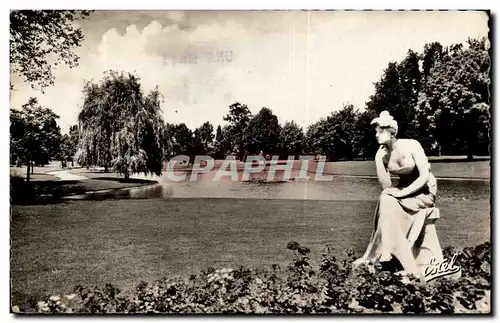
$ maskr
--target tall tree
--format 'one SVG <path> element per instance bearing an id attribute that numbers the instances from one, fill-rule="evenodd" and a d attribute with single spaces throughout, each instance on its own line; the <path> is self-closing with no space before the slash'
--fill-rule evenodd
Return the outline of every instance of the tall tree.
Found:
<path id="1" fill-rule="evenodd" d="M 244 136 L 245 130 L 249 122 L 252 115 L 247 105 L 236 102 L 229 106 L 229 113 L 222 119 L 229 123 L 231 135 L 231 144 L 230 149 L 235 152 L 240 159 L 242 159 L 245 153 L 244 146 Z"/>
<path id="2" fill-rule="evenodd" d="M 222 130 L 221 125 L 218 125 L 217 127 L 215 139 L 217 141 L 221 141 L 222 139 Z"/>
<path id="3" fill-rule="evenodd" d="M 214 158 L 217 159 L 225 158 L 227 154 L 231 152 L 232 142 L 231 125 L 225 125 L 222 129 L 219 124 L 217 131 L 216 140 L 214 144 Z"/>
<path id="4" fill-rule="evenodd" d="M 365 110 L 357 114 L 356 120 L 353 126 L 354 128 L 354 136 L 352 140 L 352 145 L 354 152 L 355 157 L 360 158 L 366 158 L 373 159 L 378 148 L 379 147 L 376 140 L 374 129 L 370 122 L 378 115 L 372 110 Z"/>
<path id="5" fill-rule="evenodd" d="M 429 137 L 441 148 L 443 153 L 448 154 L 466 153 L 470 160 L 477 145 L 477 140 L 481 132 L 490 132 L 488 127 L 490 104 L 489 90 L 490 80 L 489 76 L 491 63 L 485 39 L 474 40 L 470 38 L 465 49 L 462 44 L 450 46 L 447 57 L 432 66 L 419 97 L 418 108 L 418 119 L 428 121 L 423 125 Z"/>
<path id="6" fill-rule="evenodd" d="M 84 103 L 78 117 L 80 132 L 79 142 L 78 163 L 85 166 L 90 166 L 94 165 L 104 167 L 107 173 L 111 165 L 112 124 L 114 121 L 109 108 L 110 103 L 104 88 L 101 84 L 88 82 L 84 87 L 83 91 L 84 95 Z"/>
<path id="7" fill-rule="evenodd" d="M 390 62 L 387 67 L 383 72 L 381 79 L 375 83 L 375 93 L 369 97 L 369 101 L 366 103 L 367 109 L 375 111 L 375 113 L 379 113 L 384 110 L 393 111 L 399 102 L 399 75 L 398 66 L 397 62 Z"/>
<path id="8" fill-rule="evenodd" d="M 389 111 L 394 118 L 398 121 L 399 128 L 398 133 L 398 137 L 403 138 L 415 138 L 416 133 L 415 116 L 415 106 L 418 100 L 418 95 L 421 85 L 420 59 L 417 53 L 410 50 L 403 61 L 399 62 L 390 62 L 379 81 L 375 83 L 375 93 L 370 96 L 369 100 L 366 104 L 368 109 L 377 114 L 385 110 Z"/>
<path id="9" fill-rule="evenodd" d="M 88 83 L 85 88 L 85 98 L 83 107 L 79 115 L 79 125 L 81 129 L 80 143 L 81 153 L 79 157 L 79 163 L 83 165 L 98 165 L 107 168 L 112 166 L 115 172 L 122 174 L 127 178 L 133 173 L 147 173 L 161 174 L 163 157 L 164 125 L 161 115 L 160 100 L 160 94 L 156 88 L 145 96 L 141 87 L 139 78 L 131 74 L 120 73 L 111 71 L 105 75 L 100 84 Z"/>
<path id="10" fill-rule="evenodd" d="M 400 89 L 399 106 L 394 110 L 395 116 L 401 125 L 399 131 L 400 131 L 399 136 L 405 138 L 419 139 L 417 130 L 418 124 L 415 123 L 416 114 L 416 110 L 415 108 L 418 102 L 418 95 L 421 89 L 422 74 L 420 68 L 420 55 L 412 50 L 409 50 L 405 58 L 398 66 Z"/>
<path id="11" fill-rule="evenodd" d="M 309 125 L 306 131 L 305 138 L 306 149 L 308 154 L 319 155 L 325 155 L 329 159 L 333 158 L 332 154 L 334 151 L 334 139 L 331 132 L 329 130 L 328 123 L 326 118 L 322 118 L 316 122 Z"/>
<path id="12" fill-rule="evenodd" d="M 333 151 L 329 151 L 327 155 L 335 156 L 335 159 L 346 159 L 350 160 L 354 157 L 355 151 L 353 146 L 353 142 L 355 137 L 355 130 L 354 125 L 356 124 L 357 116 L 357 112 L 352 104 L 344 104 L 341 110 L 339 110 L 334 112 L 326 119 L 328 136 L 327 135 L 328 140 L 334 141 L 329 143 L 330 147 L 333 147 Z"/>
<path id="13" fill-rule="evenodd" d="M 431 70 L 433 66 L 443 61 L 447 56 L 447 49 L 442 46 L 439 42 L 434 42 L 425 45 L 423 54 L 421 55 L 422 65 L 422 74 L 423 82 L 431 74 Z"/>
<path id="14" fill-rule="evenodd" d="M 145 165 L 140 167 L 135 167 L 134 173 L 140 171 L 145 173 L 150 172 L 158 175 L 162 172 L 164 157 L 163 153 L 164 149 L 163 146 L 164 124 L 161 107 L 161 95 L 157 86 L 144 97 L 142 105 L 136 106 L 136 112 L 137 120 L 134 125 L 137 130 L 136 139 L 139 143 L 139 147 L 145 156 Z"/>
<path id="15" fill-rule="evenodd" d="M 281 128 L 277 116 L 274 115 L 270 109 L 263 107 L 249 122 L 244 134 L 244 147 L 247 152 L 251 154 L 255 154 L 261 151 L 272 154 L 277 153 Z"/>
<path id="16" fill-rule="evenodd" d="M 11 118 L 10 135 L 10 139 L 11 153 L 22 159 L 27 167 L 27 181 L 30 181 L 30 174 L 33 170 L 30 166 L 34 163 L 46 164 L 58 155 L 62 139 L 59 126 L 57 124 L 58 115 L 48 108 L 43 108 L 38 102 L 36 98 L 31 97 L 26 104 L 23 105 L 20 110 L 11 109 L 10 120 Z"/>
<path id="17" fill-rule="evenodd" d="M 174 146 L 176 145 L 175 138 L 176 124 L 166 123 L 164 127 L 163 142 L 164 153 L 163 153 L 166 159 L 169 160 L 173 157 L 175 156 Z"/>
<path id="18" fill-rule="evenodd" d="M 191 129 L 189 129 L 185 123 L 181 123 L 177 125 L 176 124 L 174 136 L 175 140 L 174 151 L 175 155 L 188 155 L 192 161 L 195 154 L 194 151 L 194 135 Z"/>
<path id="19" fill-rule="evenodd" d="M 290 155 L 297 156 L 303 154 L 304 143 L 305 137 L 303 129 L 294 121 L 287 121 L 281 130 L 280 134 L 279 145 L 282 157 L 285 157 Z"/>
<path id="20" fill-rule="evenodd" d="M 70 153 L 72 165 L 73 165 L 74 160 L 77 150 L 79 142 L 79 130 L 78 125 L 71 125 L 69 129 L 68 140 L 70 149 Z"/>
<path id="21" fill-rule="evenodd" d="M 10 12 L 10 52 L 11 72 L 22 76 L 34 88 L 38 85 L 42 90 L 53 83 L 52 65 L 64 64 L 74 68 L 79 62 L 79 56 L 74 52 L 74 48 L 80 46 L 84 38 L 81 29 L 76 27 L 73 21 L 86 18 L 91 12 L 73 10 L 69 11 L 55 10 L 16 10 Z"/>
<path id="22" fill-rule="evenodd" d="M 210 122 L 206 122 L 199 127 L 200 128 L 195 129 L 194 134 L 194 138 L 196 149 L 195 148 L 196 153 L 203 154 L 207 154 L 212 151 L 214 147 L 213 145 L 214 137 L 213 130 L 213 126 Z"/>

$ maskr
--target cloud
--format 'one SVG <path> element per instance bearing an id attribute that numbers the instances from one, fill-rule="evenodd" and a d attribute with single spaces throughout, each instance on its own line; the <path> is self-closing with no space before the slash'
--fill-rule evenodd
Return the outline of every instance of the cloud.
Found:
<path id="1" fill-rule="evenodd" d="M 185 15 L 184 11 L 167 11 L 166 16 L 167 14 L 167 18 L 171 20 L 173 23 L 177 23 L 181 22 L 185 19 Z"/>

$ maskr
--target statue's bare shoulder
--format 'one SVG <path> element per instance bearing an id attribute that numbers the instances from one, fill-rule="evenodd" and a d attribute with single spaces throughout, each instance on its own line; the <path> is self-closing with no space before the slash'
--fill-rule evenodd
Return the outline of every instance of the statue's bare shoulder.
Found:
<path id="1" fill-rule="evenodd" d="M 409 150 L 420 149 L 421 145 L 420 144 L 417 140 L 413 139 L 409 139 L 403 138 L 402 139 L 398 139 L 398 141 L 402 147 Z"/>

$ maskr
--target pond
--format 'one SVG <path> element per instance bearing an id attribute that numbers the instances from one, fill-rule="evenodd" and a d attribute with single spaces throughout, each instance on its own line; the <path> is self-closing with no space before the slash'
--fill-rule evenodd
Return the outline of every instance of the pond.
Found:
<path id="1" fill-rule="evenodd" d="M 159 180 L 167 191 L 170 197 L 177 198 L 229 198 L 280 199 L 319 200 L 349 201 L 358 200 L 377 200 L 381 190 L 378 180 L 373 176 L 355 176 L 333 175 L 329 181 L 299 181 L 301 180 L 269 183 L 247 182 L 242 181 L 242 172 L 238 172 L 238 180 L 234 181 L 229 176 L 223 177 L 218 180 L 214 180 L 214 172 L 200 174 L 195 181 L 191 181 L 191 172 L 187 171 L 185 181 L 173 181 L 164 174 Z M 438 201 L 456 201 L 490 199 L 490 181 L 473 179 L 438 179 Z M 278 172 L 274 178 L 278 181 L 283 178 L 283 174 Z"/>

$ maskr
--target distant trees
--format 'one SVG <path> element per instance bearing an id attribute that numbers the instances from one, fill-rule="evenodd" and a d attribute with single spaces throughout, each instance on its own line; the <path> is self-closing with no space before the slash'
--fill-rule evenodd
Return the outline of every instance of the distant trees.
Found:
<path id="1" fill-rule="evenodd" d="M 193 159 L 197 155 L 202 155 L 213 154 L 214 150 L 214 135 L 213 126 L 208 122 L 206 122 L 193 131 L 189 129 L 185 123 L 181 123 L 176 125 L 168 123 L 165 125 L 164 146 L 166 148 L 165 155 L 165 159 L 169 159 L 177 155 L 186 155 Z"/>
<path id="2" fill-rule="evenodd" d="M 78 143 L 79 139 L 79 132 L 78 125 L 72 125 L 69 129 L 69 133 L 62 136 L 62 139 L 60 153 L 60 159 L 65 163 L 70 160 L 73 166 L 74 163 L 74 159 L 77 152 Z"/>
<path id="3" fill-rule="evenodd" d="M 80 130 L 79 153 L 78 163 L 85 166 L 94 165 L 105 167 L 105 171 L 112 167 L 115 172 L 122 174 L 127 178 L 133 173 L 147 173 L 161 174 L 163 158 L 163 144 L 164 126 L 160 108 L 160 95 L 157 88 L 145 96 L 142 89 L 138 78 L 134 75 L 115 72 L 111 71 L 105 75 L 100 83 L 87 83 L 84 89 L 84 103 L 78 117 Z"/>
<path id="4" fill-rule="evenodd" d="M 354 106 L 350 104 L 345 104 L 342 109 L 331 113 L 330 115 L 310 125 L 307 129 L 305 137 L 305 149 L 308 154 L 318 155 L 324 155 L 329 160 L 348 159 L 352 159 L 362 152 L 360 147 L 354 145 L 357 141 L 359 142 L 358 138 L 364 138 L 364 134 L 359 132 L 358 121 L 361 115 L 358 111 L 354 110 Z M 370 129 L 369 134 L 373 131 Z"/>
<path id="5" fill-rule="evenodd" d="M 81 44 L 84 38 L 80 29 L 75 27 L 72 22 L 77 19 L 86 18 L 91 12 L 72 10 L 68 11 L 58 10 L 12 10 L 10 14 L 10 52 L 11 72 L 20 75 L 34 88 L 38 86 L 42 89 L 53 84 L 54 80 L 52 72 L 52 65 L 64 64 L 73 67 L 78 65 L 79 58 L 73 50 Z"/>
<path id="6" fill-rule="evenodd" d="M 31 97 L 26 104 L 23 105 L 20 110 L 11 109 L 10 116 L 10 142 L 11 158 L 14 163 L 19 159 L 27 166 L 27 181 L 30 181 L 30 175 L 33 171 L 32 164 L 46 164 L 56 157 L 59 153 L 62 140 L 60 129 L 57 123 L 58 116 L 52 110 L 42 107 L 38 102 L 36 98 Z"/>
<path id="7" fill-rule="evenodd" d="M 363 148 L 361 140 L 372 142 L 373 131 L 370 123 L 372 114 L 356 111 L 352 105 L 345 105 L 341 110 L 334 112 L 329 116 L 309 126 L 306 132 L 292 120 L 281 126 L 277 117 L 270 108 L 264 107 L 256 114 L 252 116 L 247 106 L 238 102 L 236 102 L 229 107 L 230 111 L 224 118 L 229 122 L 222 127 L 218 125 L 214 142 L 212 136 L 213 148 L 210 154 L 215 158 L 225 158 L 227 154 L 234 154 L 241 159 L 246 155 L 253 155 L 258 154 L 262 151 L 265 155 L 278 155 L 283 158 L 305 154 L 317 154 L 326 155 L 330 160 L 355 158 L 371 150 Z M 187 150 L 179 149 L 177 153 L 190 155 Z M 354 147 L 353 144 L 359 142 L 359 147 Z M 173 138 L 178 142 L 178 135 Z"/>

